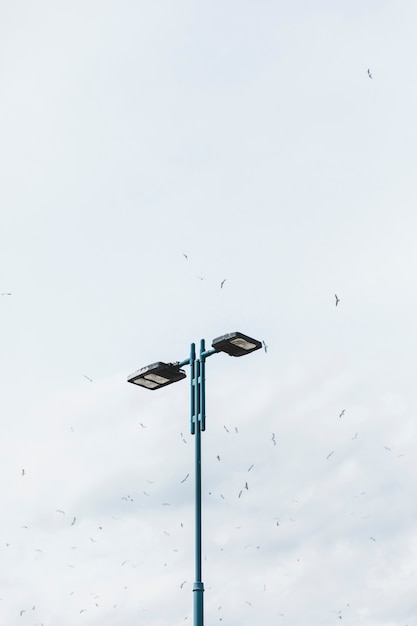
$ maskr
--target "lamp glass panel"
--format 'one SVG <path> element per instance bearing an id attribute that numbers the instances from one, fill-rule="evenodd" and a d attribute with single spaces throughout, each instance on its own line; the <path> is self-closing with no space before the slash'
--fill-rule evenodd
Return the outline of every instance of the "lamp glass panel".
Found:
<path id="1" fill-rule="evenodd" d="M 152 381 L 145 378 L 139 378 L 135 380 L 131 382 L 133 382 L 138 385 L 145 387 L 149 389 L 154 389 L 158 387 L 158 383 Z"/>
<path id="2" fill-rule="evenodd" d="M 230 340 L 230 343 L 237 346 L 242 349 L 247 351 L 252 349 L 256 347 L 256 344 L 253 343 L 246 340 L 242 338 L 238 337 Z"/>
<path id="3" fill-rule="evenodd" d="M 144 377 L 146 380 L 153 381 L 158 384 L 160 385 L 165 384 L 171 380 L 171 379 L 160 375 L 160 374 L 159 374 L 152 373 L 148 374 Z"/>

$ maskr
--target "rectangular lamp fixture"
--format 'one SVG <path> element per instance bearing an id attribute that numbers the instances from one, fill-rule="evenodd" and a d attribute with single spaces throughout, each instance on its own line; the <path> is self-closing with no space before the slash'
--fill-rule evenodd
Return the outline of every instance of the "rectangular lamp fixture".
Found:
<path id="1" fill-rule="evenodd" d="M 178 381 L 186 377 L 185 371 L 181 369 L 176 363 L 170 363 L 156 362 L 141 369 L 128 376 L 127 381 L 134 384 L 153 390 L 158 389 L 167 385 Z"/>
<path id="2" fill-rule="evenodd" d="M 241 356 L 252 352 L 261 348 L 262 347 L 262 343 L 239 332 L 233 332 L 214 339 L 211 346 L 218 352 L 221 351 L 225 352 L 231 356 Z"/>

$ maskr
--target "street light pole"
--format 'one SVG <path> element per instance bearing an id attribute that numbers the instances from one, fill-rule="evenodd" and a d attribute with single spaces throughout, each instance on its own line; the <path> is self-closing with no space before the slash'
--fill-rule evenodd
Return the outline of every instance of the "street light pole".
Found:
<path id="1" fill-rule="evenodd" d="M 189 361 L 191 372 L 191 396 L 190 425 L 191 434 L 195 436 L 195 579 L 193 587 L 194 605 L 194 626 L 203 626 L 204 620 L 204 603 L 203 599 L 204 589 L 204 584 L 202 580 L 202 527 L 201 474 L 201 432 L 205 430 L 205 359 L 216 352 L 215 350 L 205 351 L 205 342 L 203 338 L 200 343 L 200 352 L 199 359 L 196 358 L 195 343 L 191 344 L 190 357 Z"/>
<path id="2" fill-rule="evenodd" d="M 201 432 L 204 430 L 201 409 L 204 404 L 204 396 L 205 392 L 203 379 L 201 377 L 201 360 L 195 358 L 195 344 L 191 345 L 191 357 L 193 360 L 191 363 L 191 388 L 192 402 L 190 418 L 191 422 L 190 427 L 191 433 L 195 438 L 195 578 L 193 588 L 194 620 L 194 626 L 203 626 L 204 614 L 203 604 L 204 585 L 202 579 L 202 516 L 201 493 Z"/>
<path id="3" fill-rule="evenodd" d="M 213 340 L 211 350 L 205 350 L 205 340 L 201 339 L 199 358 L 197 358 L 195 344 L 191 343 L 190 356 L 182 362 L 168 363 L 158 362 L 145 367 L 129 376 L 127 381 L 153 390 L 185 378 L 185 373 L 181 368 L 186 365 L 190 365 L 190 432 L 195 438 L 195 579 L 193 587 L 194 626 L 204 626 L 204 604 L 203 600 L 204 586 L 202 579 L 202 525 L 201 470 L 201 434 L 205 429 L 205 359 L 218 352 L 225 352 L 232 356 L 241 356 L 261 348 L 262 343 L 241 333 L 231 333 Z"/>

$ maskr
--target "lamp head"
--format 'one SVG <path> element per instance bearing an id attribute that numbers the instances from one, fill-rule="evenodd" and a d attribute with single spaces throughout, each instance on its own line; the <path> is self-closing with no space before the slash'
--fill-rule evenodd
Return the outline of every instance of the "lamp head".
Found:
<path id="1" fill-rule="evenodd" d="M 216 338 L 213 340 L 212 345 L 213 349 L 217 352 L 223 351 L 232 356 L 243 356 L 261 348 L 262 344 L 261 342 L 245 335 L 239 332 L 234 332 Z"/>
<path id="2" fill-rule="evenodd" d="M 157 362 L 140 369 L 127 377 L 127 381 L 134 384 L 153 390 L 157 389 L 178 381 L 186 377 L 185 372 L 175 363 L 169 363 Z"/>

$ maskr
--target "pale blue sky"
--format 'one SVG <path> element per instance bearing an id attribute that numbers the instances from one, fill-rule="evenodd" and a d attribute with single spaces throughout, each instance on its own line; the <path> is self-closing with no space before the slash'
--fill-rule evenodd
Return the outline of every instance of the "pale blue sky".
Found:
<path id="1" fill-rule="evenodd" d="M 203 542 L 206 623 L 245 626 L 254 624 L 400 626 L 416 624 L 416 414 L 416 208 L 417 9 L 414 2 L 184 2 L 0 2 L 0 293 L 0 308 L 2 335 L 0 360 L 2 432 L 1 442 L 0 613 L 8 625 L 169 626 L 192 623 L 193 543 L 193 443 L 189 428 L 187 380 L 154 394 L 126 384 L 127 375 L 150 362 L 187 359 L 190 343 L 238 330 L 265 341 L 269 349 L 238 360 L 219 354 L 207 361 L 207 429 L 203 436 Z"/>

